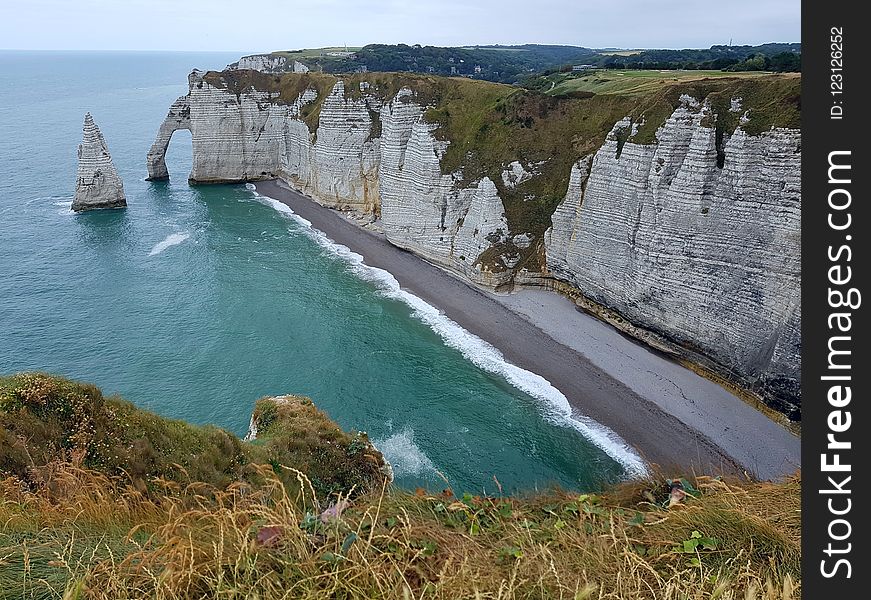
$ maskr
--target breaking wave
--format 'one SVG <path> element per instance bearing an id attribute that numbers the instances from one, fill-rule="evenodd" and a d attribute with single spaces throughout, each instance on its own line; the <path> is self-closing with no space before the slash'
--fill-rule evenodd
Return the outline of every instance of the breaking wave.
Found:
<path id="1" fill-rule="evenodd" d="M 168 248 L 182 243 L 190 237 L 190 233 L 186 232 L 182 232 L 180 233 L 174 233 L 169 235 L 163 240 L 159 242 L 153 247 L 149 253 L 149 256 L 153 256 L 159 254 Z"/>
<path id="2" fill-rule="evenodd" d="M 304 226 L 307 234 L 324 249 L 348 263 L 352 272 L 362 279 L 375 283 L 381 293 L 389 298 L 401 301 L 411 307 L 413 316 L 426 324 L 441 337 L 446 345 L 459 351 L 464 357 L 483 370 L 503 377 L 513 386 L 540 401 L 540 406 L 545 417 L 553 424 L 573 428 L 623 466 L 624 470 L 631 476 L 641 476 L 647 474 L 648 470 L 643 460 L 616 433 L 589 418 L 575 414 L 567 398 L 545 378 L 508 362 L 497 348 L 466 330 L 422 299 L 402 289 L 393 275 L 385 270 L 365 264 L 362 256 L 343 245 L 334 242 L 322 232 L 314 228 L 310 222 L 293 212 L 291 208 L 277 200 L 258 193 L 252 184 L 246 184 L 257 199 Z"/>
<path id="3" fill-rule="evenodd" d="M 384 456 L 391 466 L 395 475 L 400 476 L 415 476 L 419 477 L 436 473 L 436 467 L 432 462 L 414 441 L 414 435 L 413 430 L 406 428 L 400 432 L 381 439 L 373 440 L 373 444 Z"/>

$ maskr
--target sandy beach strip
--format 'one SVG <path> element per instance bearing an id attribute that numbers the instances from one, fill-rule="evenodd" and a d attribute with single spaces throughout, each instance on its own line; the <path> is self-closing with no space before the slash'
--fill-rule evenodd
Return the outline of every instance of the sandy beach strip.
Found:
<path id="1" fill-rule="evenodd" d="M 669 473 L 677 471 L 704 474 L 736 473 L 743 470 L 764 480 L 794 473 L 799 463 L 799 440 L 789 432 L 723 389 L 625 337 L 603 323 L 577 310 L 571 302 L 551 292 L 524 291 L 503 297 L 488 293 L 407 251 L 391 245 L 382 234 L 361 227 L 342 213 L 322 206 L 277 180 L 256 182 L 256 192 L 285 204 L 332 240 L 363 256 L 365 264 L 391 272 L 402 288 L 431 304 L 465 329 L 499 349 L 509 362 L 543 377 L 564 394 L 575 411 L 611 429 L 633 447 L 645 460 Z"/>

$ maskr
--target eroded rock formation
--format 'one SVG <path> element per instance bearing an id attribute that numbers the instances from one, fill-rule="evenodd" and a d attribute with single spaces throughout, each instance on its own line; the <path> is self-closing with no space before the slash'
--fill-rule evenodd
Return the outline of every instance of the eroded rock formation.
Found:
<path id="1" fill-rule="evenodd" d="M 296 73 L 304 73 L 310 70 L 306 65 L 297 60 L 290 61 L 284 56 L 276 54 L 259 54 L 241 57 L 238 61 L 227 66 L 226 70 L 254 70 L 269 73 L 283 73 L 287 72 Z"/>
<path id="2" fill-rule="evenodd" d="M 89 112 L 84 119 L 82 143 L 78 146 L 78 162 L 75 194 L 71 210 L 78 211 L 111 208 L 121 208 L 127 205 L 122 182 L 116 171 L 105 140 Z"/>
<path id="3" fill-rule="evenodd" d="M 560 280 L 577 288 L 583 295 L 684 348 L 712 360 L 727 377 L 760 391 L 785 413 L 797 411 L 800 367 L 800 135 L 797 129 L 772 129 L 751 136 L 740 125 L 731 132 L 715 128 L 716 117 L 705 100 L 685 96 L 650 141 L 636 141 L 635 134 L 644 121 L 619 120 L 599 149 L 582 158 L 565 174 L 569 190 L 551 217 L 552 227 L 544 234 L 509 222 L 504 199 L 538 175 L 542 163 L 531 164 L 519 158 L 501 164 L 501 176 L 469 180 L 461 171 L 445 172 L 442 161 L 451 142 L 438 136 L 438 125 L 426 119 L 427 104 L 411 86 L 384 98 L 364 81 L 349 90 L 341 79 L 321 98 L 314 86 L 302 90 L 294 100 L 251 87 L 238 91 L 210 82 L 197 72 L 190 77 L 190 93 L 173 105 L 149 157 L 149 176 L 166 176 L 162 158 L 170 135 L 176 128 L 190 127 L 193 137 L 192 182 L 233 182 L 280 177 L 324 205 L 371 215 L 391 242 L 490 287 L 508 286 L 519 273 L 528 274 L 520 258 L 533 250 L 541 256 L 538 278 Z M 315 126 L 304 117 L 320 102 Z M 733 99 L 732 111 L 740 111 L 740 99 Z M 521 195 L 519 202 L 536 202 L 534 197 Z"/>
<path id="4" fill-rule="evenodd" d="M 177 99 L 171 106 L 168 114 L 161 126 L 155 141 L 147 155 L 148 180 L 161 180 L 168 179 L 169 175 L 165 161 L 165 155 L 172 136 L 175 131 L 181 129 L 191 130 L 189 96 L 184 96 Z"/>
<path id="5" fill-rule="evenodd" d="M 708 109 L 686 102 L 669 118 L 657 135 L 658 144 L 644 145 L 626 142 L 618 153 L 618 124 L 595 155 L 580 160 L 573 169 L 567 196 L 552 217 L 553 226 L 546 236 L 547 266 L 554 276 L 571 283 L 588 297 L 621 313 L 632 322 L 662 333 L 680 343 L 695 348 L 785 399 L 798 394 L 801 307 L 800 302 L 800 131 L 777 129 L 752 137 L 739 128 L 723 144 L 724 162 L 719 168 L 715 128 L 702 125 Z M 788 413 L 793 406 L 779 406 Z"/>

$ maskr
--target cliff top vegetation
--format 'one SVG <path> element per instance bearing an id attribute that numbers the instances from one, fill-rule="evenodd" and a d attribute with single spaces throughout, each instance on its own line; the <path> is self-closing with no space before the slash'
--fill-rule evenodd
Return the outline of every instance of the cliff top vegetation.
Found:
<path id="1" fill-rule="evenodd" d="M 532 77 L 525 82 L 524 87 L 555 96 L 569 95 L 575 92 L 590 92 L 598 94 L 644 95 L 650 93 L 654 93 L 665 86 L 706 79 L 733 78 L 754 78 L 771 76 L 771 73 L 755 71 L 751 72 L 732 72 L 720 70 L 608 70 L 599 69 L 579 72 L 560 72 Z M 800 77 L 799 73 L 783 75 L 785 77 Z"/>
<path id="2" fill-rule="evenodd" d="M 301 61 L 313 70 L 334 73 L 350 73 L 363 71 L 403 72 L 463 77 L 505 83 L 521 83 L 532 73 L 570 71 L 573 66 L 585 65 L 603 69 L 712 70 L 788 72 L 800 71 L 800 43 L 769 43 L 755 46 L 716 45 L 703 49 L 646 49 L 626 52 L 577 46 L 532 44 L 518 45 L 479 45 L 459 47 L 446 47 L 398 44 L 372 44 L 358 48 L 339 47 L 276 52 L 270 54 Z"/>
<path id="3" fill-rule="evenodd" d="M 326 446 L 342 447 L 347 468 L 360 470 L 359 479 L 371 481 L 370 450 L 360 439 L 343 433 L 308 402 L 295 397 L 259 402 L 254 412 L 267 448 L 270 436 L 285 440 L 280 455 L 256 454 L 254 447 L 220 430 L 190 426 L 141 411 L 117 398 L 104 398 L 96 387 L 38 373 L 0 379 L 0 592 L 7 598 L 336 598 L 558 598 L 613 599 L 686 598 L 799 599 L 800 593 L 800 477 L 780 483 L 729 482 L 704 477 L 666 481 L 660 477 L 623 484 L 594 494 L 553 490 L 523 497 L 488 497 L 397 490 L 384 481 L 356 495 L 319 493 L 314 479 L 324 477 L 322 459 L 315 454 Z M 335 453 L 325 461 L 337 469 Z"/>
<path id="4" fill-rule="evenodd" d="M 384 469 L 383 459 L 363 433 L 347 434 L 304 397 L 263 398 L 256 403 L 254 416 L 262 416 L 256 440 L 243 442 L 229 432 L 213 426 L 199 427 L 153 414 L 116 397 L 106 397 L 94 386 L 34 372 L 0 378 L 0 473 L 15 477 L 26 489 L 36 489 L 52 479 L 52 465 L 79 456 L 81 467 L 113 477 L 123 476 L 135 489 L 147 494 L 158 480 L 175 484 L 191 481 L 218 488 L 260 476 L 251 471 L 251 464 L 272 464 L 290 486 L 296 481 L 281 470 L 280 464 L 304 465 L 318 495 L 359 493 L 380 485 Z"/>

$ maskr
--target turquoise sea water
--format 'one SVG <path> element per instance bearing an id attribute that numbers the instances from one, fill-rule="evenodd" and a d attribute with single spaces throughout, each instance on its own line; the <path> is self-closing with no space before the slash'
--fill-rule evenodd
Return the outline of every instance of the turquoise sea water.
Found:
<path id="1" fill-rule="evenodd" d="M 365 430 L 393 463 L 398 483 L 405 486 L 445 487 L 440 472 L 456 490 L 495 492 L 494 476 L 506 490 L 525 490 L 555 485 L 581 490 L 623 477 L 623 468 L 556 413 L 546 400 L 519 391 L 496 369 L 483 370 L 472 362 L 476 345 L 446 344 L 444 327 L 440 335 L 382 282 L 298 223 L 257 198 L 246 186 L 187 186 L 191 157 L 189 133 L 176 133 L 167 158 L 171 182 L 145 182 L 145 155 L 171 101 L 186 92 L 186 74 L 193 68 L 219 68 L 237 58 L 236 54 L 140 53 L 0 53 L 0 339 L 0 373 L 43 370 L 93 382 L 150 410 L 196 423 L 214 423 L 241 435 L 246 431 L 254 400 L 266 394 L 305 393 L 344 428 Z M 84 112 L 90 111 L 102 130 L 124 183 L 129 205 L 126 210 L 72 214 L 69 209 L 75 185 L 76 154 Z"/>

